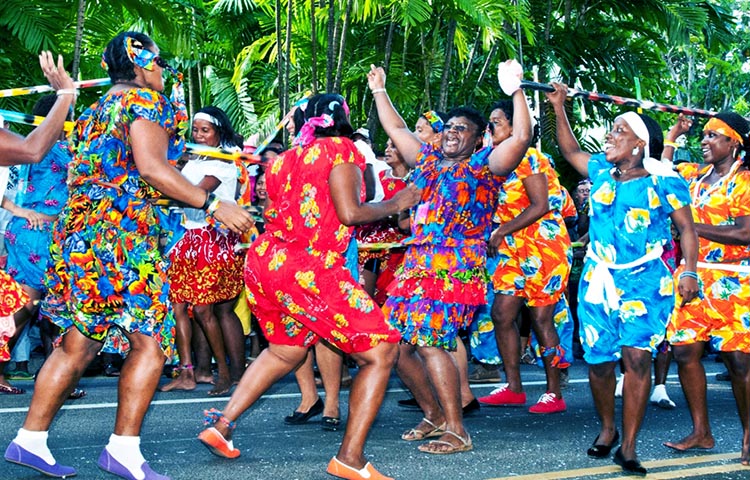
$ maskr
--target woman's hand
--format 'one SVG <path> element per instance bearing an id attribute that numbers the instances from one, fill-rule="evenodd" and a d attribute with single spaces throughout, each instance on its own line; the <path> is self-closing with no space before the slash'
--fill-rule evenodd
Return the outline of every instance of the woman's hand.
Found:
<path id="1" fill-rule="evenodd" d="M 693 124 L 693 120 L 681 113 L 678 117 L 676 123 L 670 129 L 665 140 L 673 142 L 680 136 L 688 132 Z"/>
<path id="2" fill-rule="evenodd" d="M 58 56 L 57 65 L 55 63 L 52 53 L 48 51 L 42 51 L 39 57 L 40 65 L 45 76 L 54 90 L 67 89 L 75 89 L 75 84 L 71 78 L 65 70 L 63 63 L 63 59 L 61 55 Z"/>
<path id="3" fill-rule="evenodd" d="M 698 296 L 699 290 L 698 282 L 695 278 L 689 277 L 683 277 L 679 279 L 678 286 L 678 291 L 682 299 L 680 307 L 684 306 Z"/>
<path id="4" fill-rule="evenodd" d="M 213 213 L 213 217 L 234 232 L 238 234 L 244 233 L 250 229 L 255 223 L 255 222 L 250 213 L 243 208 L 236 204 L 231 202 L 220 201 L 217 208 Z"/>
<path id="5" fill-rule="evenodd" d="M 498 65 L 498 78 L 499 84 L 504 93 L 509 96 L 512 96 L 520 87 L 523 76 L 523 67 L 514 59 L 510 59 L 503 62 Z"/>
<path id="6" fill-rule="evenodd" d="M 386 75 L 384 69 L 381 67 L 377 67 L 371 63 L 371 69 L 367 75 L 368 85 L 371 91 L 378 89 L 385 89 Z"/>
<path id="7" fill-rule="evenodd" d="M 554 106 L 560 106 L 564 105 L 565 100 L 567 97 L 568 90 L 568 86 L 564 84 L 556 82 L 551 82 L 551 84 L 555 90 L 554 92 L 545 92 L 545 95 L 550 102 Z"/>
<path id="8" fill-rule="evenodd" d="M 395 194 L 391 199 L 396 202 L 400 211 L 406 210 L 419 203 L 422 195 L 422 190 L 418 188 L 413 184 L 408 184 L 405 188 Z"/>
<path id="9" fill-rule="evenodd" d="M 43 228 L 44 222 L 48 216 L 39 213 L 34 210 L 18 207 L 14 214 L 15 217 L 23 218 L 27 220 L 29 225 L 33 230 L 37 230 Z"/>
<path id="10" fill-rule="evenodd" d="M 493 257 L 497 255 L 499 246 L 502 242 L 506 235 L 505 231 L 502 230 L 502 227 L 497 227 L 492 233 L 488 242 L 487 251 L 488 256 Z"/>

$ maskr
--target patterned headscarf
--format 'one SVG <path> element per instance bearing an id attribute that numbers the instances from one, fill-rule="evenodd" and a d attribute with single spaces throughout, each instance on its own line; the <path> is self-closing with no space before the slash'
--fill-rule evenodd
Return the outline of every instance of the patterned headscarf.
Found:
<path id="1" fill-rule="evenodd" d="M 442 132 L 444 127 L 444 123 L 440 116 L 434 111 L 430 110 L 423 113 L 422 116 L 428 121 L 435 132 L 438 133 Z"/>

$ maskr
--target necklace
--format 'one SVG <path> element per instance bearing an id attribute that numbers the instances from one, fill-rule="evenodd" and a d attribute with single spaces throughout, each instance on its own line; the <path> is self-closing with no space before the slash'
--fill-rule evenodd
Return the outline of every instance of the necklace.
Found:
<path id="1" fill-rule="evenodd" d="M 637 170 L 644 167 L 638 166 L 633 166 L 627 169 L 621 169 L 616 163 L 615 166 L 611 171 L 612 175 L 616 178 L 619 179 L 624 175 L 634 170 Z"/>

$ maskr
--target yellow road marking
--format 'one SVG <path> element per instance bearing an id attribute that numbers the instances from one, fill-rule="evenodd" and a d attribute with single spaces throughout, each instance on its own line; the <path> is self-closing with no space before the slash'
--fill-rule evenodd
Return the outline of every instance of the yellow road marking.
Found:
<path id="1" fill-rule="evenodd" d="M 667 480 L 681 478 L 701 477 L 704 475 L 711 475 L 734 472 L 744 470 L 750 473 L 750 468 L 741 464 L 739 463 L 684 469 L 678 469 L 660 472 L 649 472 L 646 478 L 650 479 Z M 601 480 L 632 480 L 633 476 L 619 476 L 617 477 L 610 477 Z"/>
<path id="2" fill-rule="evenodd" d="M 622 472 L 622 470 L 619 466 L 612 464 L 607 466 L 538 473 L 523 475 L 493 478 L 488 480 L 551 480 L 608 474 Z M 704 455 L 688 457 L 675 457 L 670 459 L 641 462 L 646 468 L 675 467 L 734 459 L 739 460 L 740 452 L 730 453 L 708 455 Z M 690 472 L 704 469 L 717 468 L 732 468 L 726 471 L 733 471 L 747 468 L 738 463 L 735 465 L 704 467 L 701 469 L 691 469 Z M 655 473 L 649 472 L 649 478 L 678 478 L 685 475 L 686 470 L 681 470 L 680 476 L 654 477 Z M 659 474 L 669 474 L 674 472 L 662 472 Z M 715 473 L 723 473 L 723 471 L 718 471 Z M 621 477 L 624 478 L 633 478 L 631 477 Z"/>

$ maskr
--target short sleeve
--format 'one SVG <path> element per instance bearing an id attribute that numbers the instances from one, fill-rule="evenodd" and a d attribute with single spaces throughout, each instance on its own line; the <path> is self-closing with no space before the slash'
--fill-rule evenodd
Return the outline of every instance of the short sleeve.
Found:
<path id="1" fill-rule="evenodd" d="M 144 119 L 157 124 L 164 128 L 171 134 L 175 131 L 175 117 L 172 105 L 168 98 L 160 93 L 150 89 L 132 89 L 123 99 L 132 122 L 139 119 Z"/>
<path id="2" fill-rule="evenodd" d="M 332 167 L 339 165 L 352 163 L 356 165 L 363 171 L 365 167 L 365 158 L 356 147 L 349 139 L 342 137 L 330 137 L 321 142 L 319 139 L 320 151 L 320 157 L 332 159 Z"/>

